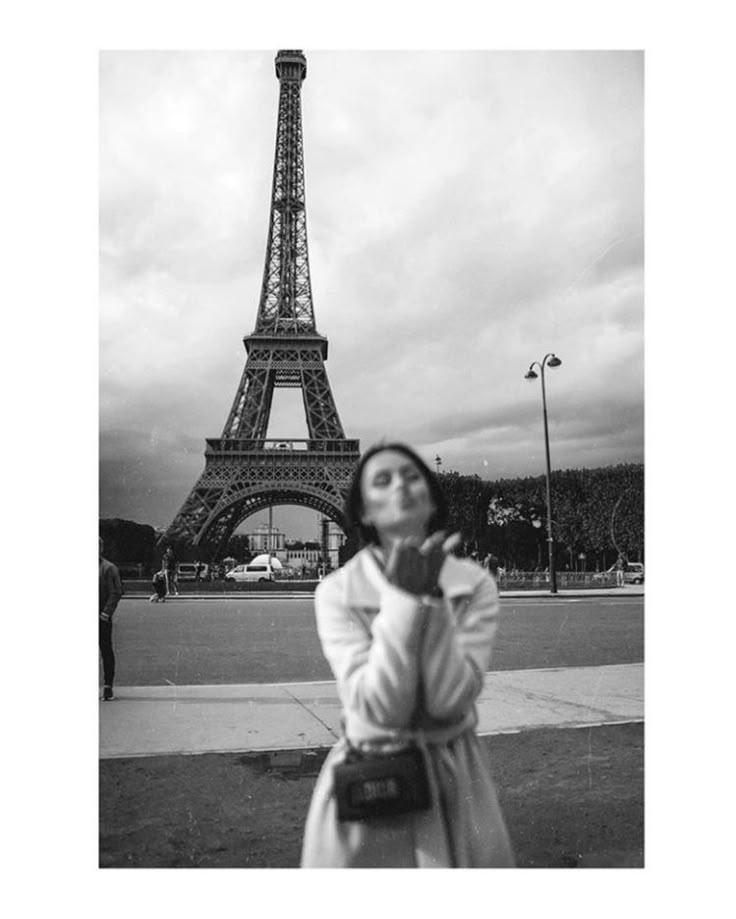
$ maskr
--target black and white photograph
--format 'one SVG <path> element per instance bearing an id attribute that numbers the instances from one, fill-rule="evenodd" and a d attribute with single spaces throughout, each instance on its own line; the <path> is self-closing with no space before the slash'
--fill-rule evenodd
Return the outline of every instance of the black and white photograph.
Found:
<path id="1" fill-rule="evenodd" d="M 103 51 L 100 55 L 100 751 L 100 867 L 640 868 L 644 866 L 644 107 L 642 50 L 274 51 Z"/>
<path id="2" fill-rule="evenodd" d="M 259 7 L 226 1 L 32 2 L 7 12 L 3 37 L 6 459 L 4 791 L 6 901 L 25 915 L 167 916 L 377 914 L 434 916 L 493 910 L 557 918 L 723 911 L 730 854 L 730 560 L 732 351 L 734 145 L 728 112 L 734 71 L 724 4 L 584 3 L 382 3 L 360 8 L 330 0 Z M 90 628 L 97 543 L 98 642 Z M 313 872 L 311 868 L 370 868 L 370 872 Z"/>

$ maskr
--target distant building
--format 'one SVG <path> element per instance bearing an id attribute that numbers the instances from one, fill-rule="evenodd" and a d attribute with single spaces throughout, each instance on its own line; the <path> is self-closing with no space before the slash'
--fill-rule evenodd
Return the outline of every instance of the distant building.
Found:
<path id="1" fill-rule="evenodd" d="M 248 535 L 249 549 L 252 554 L 270 553 L 278 557 L 282 562 L 295 569 L 314 569 L 323 564 L 323 554 L 326 553 L 331 570 L 339 567 L 339 552 L 346 538 L 339 526 L 325 517 L 321 516 L 315 540 L 301 540 L 288 538 L 276 527 L 269 528 L 267 524 L 258 525 L 254 532 Z"/>
<path id="2" fill-rule="evenodd" d="M 339 567 L 339 551 L 345 542 L 346 537 L 342 530 L 338 525 L 327 518 L 323 517 L 320 522 L 320 549 L 324 545 L 330 566 L 333 570 Z"/>
<path id="3" fill-rule="evenodd" d="M 316 568 L 321 562 L 321 548 L 318 542 L 310 541 L 303 542 L 296 540 L 288 540 L 286 548 L 286 561 L 289 566 L 298 570 Z"/>
<path id="4" fill-rule="evenodd" d="M 248 534 L 250 551 L 255 554 L 265 553 L 282 554 L 285 552 L 285 535 L 276 527 L 270 527 L 266 524 L 261 524 L 256 527 L 255 533 Z"/>

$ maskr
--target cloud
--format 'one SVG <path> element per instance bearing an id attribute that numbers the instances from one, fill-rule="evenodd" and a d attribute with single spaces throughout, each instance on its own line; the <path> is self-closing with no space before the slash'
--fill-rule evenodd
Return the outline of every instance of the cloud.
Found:
<path id="1" fill-rule="evenodd" d="M 540 388 L 522 379 L 529 364 L 554 350 L 564 362 L 548 379 L 555 462 L 570 467 L 642 460 L 643 449 L 643 66 L 638 52 L 539 52 L 307 52 L 308 74 L 302 93 L 310 267 L 317 329 L 331 341 L 327 370 L 346 433 L 366 444 L 388 433 L 411 441 L 460 472 L 531 474 L 540 461 Z M 158 522 L 178 509 L 203 467 L 204 438 L 221 433 L 245 363 L 242 337 L 254 328 L 265 256 L 278 93 L 271 52 L 107 52 L 102 55 L 100 91 L 100 352 L 101 508 L 135 517 L 145 506 Z M 299 403 L 286 400 L 279 411 L 281 430 L 304 428 Z"/>

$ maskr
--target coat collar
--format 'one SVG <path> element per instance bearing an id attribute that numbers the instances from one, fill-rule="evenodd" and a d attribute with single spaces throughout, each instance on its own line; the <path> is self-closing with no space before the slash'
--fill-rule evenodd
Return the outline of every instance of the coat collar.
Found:
<path id="1" fill-rule="evenodd" d="M 348 605 L 360 607 L 378 608 L 380 604 L 380 596 L 387 582 L 371 549 L 366 547 L 349 560 L 341 570 L 345 583 L 345 597 Z M 484 576 L 483 570 L 474 563 L 448 556 L 440 572 L 439 584 L 448 599 L 471 595 Z"/>

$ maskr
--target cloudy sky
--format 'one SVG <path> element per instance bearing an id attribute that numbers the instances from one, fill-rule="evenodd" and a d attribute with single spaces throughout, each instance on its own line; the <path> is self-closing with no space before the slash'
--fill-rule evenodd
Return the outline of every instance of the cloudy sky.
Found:
<path id="1" fill-rule="evenodd" d="M 546 376 L 553 469 L 643 461 L 643 56 L 637 52 L 507 51 L 316 52 L 305 48 L 308 70 L 302 93 L 309 256 L 317 328 L 330 342 L 327 371 L 347 437 L 359 438 L 364 448 L 383 436 L 413 443 L 429 463 L 439 453 L 444 468 L 494 478 L 544 473 L 540 385 L 523 380 L 530 363 L 554 351 L 564 363 Z M 273 50 L 265 52 L 102 52 L 100 64 L 100 513 L 165 527 L 173 518 L 204 467 L 205 438 L 220 436 L 247 357 L 241 339 L 255 327 L 268 226 L 278 93 Z M 307 435 L 298 390 L 276 389 L 270 437 Z M 315 536 L 313 512 L 275 510 L 275 521 L 295 536 Z M 247 520 L 246 531 L 264 517 Z"/>

